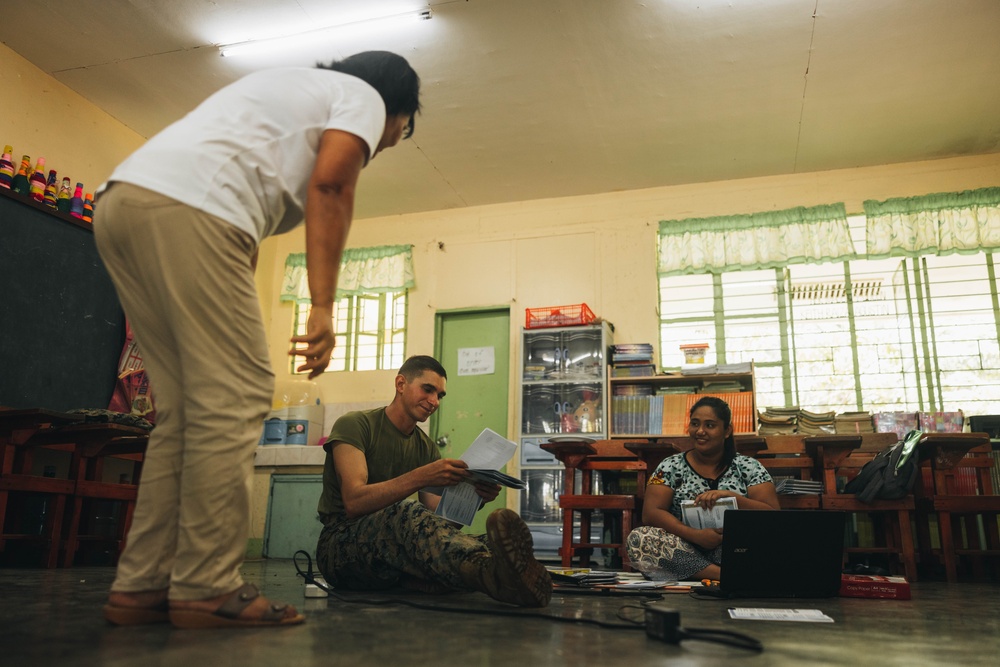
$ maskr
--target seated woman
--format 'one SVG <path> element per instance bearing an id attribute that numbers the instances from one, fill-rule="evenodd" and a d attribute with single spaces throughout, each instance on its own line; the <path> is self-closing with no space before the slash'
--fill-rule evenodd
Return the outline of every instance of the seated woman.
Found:
<path id="1" fill-rule="evenodd" d="M 641 571 L 656 569 L 676 575 L 677 580 L 720 579 L 722 531 L 710 528 L 695 529 L 682 523 L 682 501 L 691 500 L 708 510 L 722 497 L 735 497 L 739 509 L 779 509 L 775 487 L 768 472 L 757 460 L 737 453 L 733 433 L 731 409 L 726 402 L 716 397 L 706 396 L 697 401 L 691 408 L 688 434 L 694 441 L 693 449 L 668 457 L 662 461 L 650 477 L 646 488 L 642 517 L 644 525 L 632 531 L 627 538 L 628 555 L 634 567 Z"/>

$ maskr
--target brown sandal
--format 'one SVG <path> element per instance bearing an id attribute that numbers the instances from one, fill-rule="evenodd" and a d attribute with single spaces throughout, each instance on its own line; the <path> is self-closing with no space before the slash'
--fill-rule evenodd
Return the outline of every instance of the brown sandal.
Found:
<path id="1" fill-rule="evenodd" d="M 260 594 L 258 588 L 252 584 L 245 584 L 231 595 L 215 612 L 192 609 L 169 609 L 169 620 L 175 627 L 183 629 L 231 628 L 246 627 L 269 627 L 300 624 L 305 621 L 305 617 L 297 612 L 292 615 L 287 614 L 290 607 L 286 604 L 271 604 L 259 618 L 240 618 L 239 616 Z"/>
<path id="2" fill-rule="evenodd" d="M 162 602 L 153 607 L 130 607 L 108 604 L 103 607 L 104 618 L 110 623 L 119 626 L 128 626 L 164 623 L 170 621 L 168 603 L 165 598 Z"/>

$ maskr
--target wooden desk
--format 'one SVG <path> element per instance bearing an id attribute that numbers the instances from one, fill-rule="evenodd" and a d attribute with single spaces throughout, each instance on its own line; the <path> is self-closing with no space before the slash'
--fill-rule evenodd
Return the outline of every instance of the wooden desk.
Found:
<path id="1" fill-rule="evenodd" d="M 137 489 L 136 484 L 112 484 L 101 481 L 101 465 L 105 457 L 114 456 L 132 459 L 135 464 L 132 481 L 137 482 L 137 473 L 150 434 L 146 429 L 114 423 L 86 422 L 84 415 L 41 409 L 0 410 L 0 553 L 4 550 L 7 539 L 42 541 L 45 567 L 56 567 L 59 563 L 59 551 L 65 548 L 64 565 L 70 565 L 80 539 L 80 526 L 84 499 L 103 499 L 124 501 L 126 507 L 116 540 L 120 549 L 132 515 Z M 12 533 L 5 529 L 6 510 L 11 492 L 43 494 L 51 497 L 41 534 Z M 32 474 L 32 454 L 40 448 L 56 449 L 69 452 L 71 459 L 67 478 L 59 479 Z M 64 526 L 67 505 L 72 509 L 70 522 Z"/>

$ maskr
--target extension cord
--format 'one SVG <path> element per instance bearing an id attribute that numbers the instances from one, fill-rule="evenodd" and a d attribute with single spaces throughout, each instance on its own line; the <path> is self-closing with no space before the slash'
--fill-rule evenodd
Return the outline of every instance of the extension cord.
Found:
<path id="1" fill-rule="evenodd" d="M 304 594 L 305 598 L 325 598 L 329 596 L 329 593 L 318 585 L 317 583 L 323 586 L 328 586 L 325 580 L 321 576 L 312 577 L 315 583 L 306 583 Z"/>

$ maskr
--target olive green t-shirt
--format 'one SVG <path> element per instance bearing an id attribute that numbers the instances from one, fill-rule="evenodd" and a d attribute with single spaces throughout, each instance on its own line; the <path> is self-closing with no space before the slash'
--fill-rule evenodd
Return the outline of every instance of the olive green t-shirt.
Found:
<path id="1" fill-rule="evenodd" d="M 332 445 L 339 442 L 341 446 L 353 446 L 364 453 L 368 470 L 368 483 L 372 484 L 392 479 L 441 458 L 440 452 L 431 439 L 417 426 L 409 436 L 398 430 L 385 413 L 385 407 L 370 410 L 351 412 L 344 415 L 336 421 L 324 446 L 327 453 L 324 466 L 323 489 L 318 508 L 319 516 L 326 525 L 345 519 L 340 481 L 336 473 L 332 451 Z"/>

